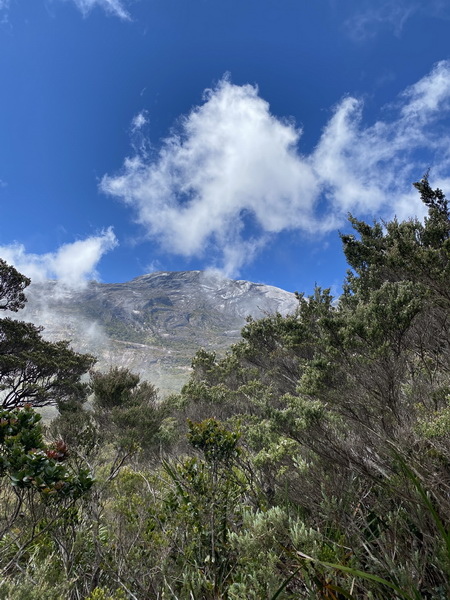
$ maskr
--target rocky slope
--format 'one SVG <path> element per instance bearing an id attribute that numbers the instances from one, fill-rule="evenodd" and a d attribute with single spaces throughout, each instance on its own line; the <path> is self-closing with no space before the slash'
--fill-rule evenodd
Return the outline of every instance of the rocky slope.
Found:
<path id="1" fill-rule="evenodd" d="M 214 274 L 198 271 L 184 272 L 159 272 L 142 276 L 125 283 L 111 284 L 90 283 L 82 290 L 72 290 L 54 282 L 30 285 L 27 307 L 17 316 L 24 320 L 30 320 L 45 327 L 44 335 L 51 339 L 71 339 L 74 349 L 92 353 L 98 357 L 97 368 L 106 369 L 114 365 L 127 367 L 153 382 L 164 392 L 178 390 L 187 377 L 192 357 L 201 346 L 222 353 L 240 337 L 240 330 L 248 315 L 258 318 L 268 313 L 277 312 L 284 314 L 293 310 L 297 303 L 294 295 L 274 287 L 243 281 L 229 280 Z"/>

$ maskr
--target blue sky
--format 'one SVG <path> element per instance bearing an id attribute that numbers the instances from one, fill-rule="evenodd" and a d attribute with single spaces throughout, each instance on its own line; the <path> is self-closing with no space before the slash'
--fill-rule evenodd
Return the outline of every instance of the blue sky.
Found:
<path id="1" fill-rule="evenodd" d="M 228 276 L 268 283 L 285 289 L 311 292 L 315 283 L 338 290 L 346 271 L 338 231 L 348 231 L 347 212 L 364 219 L 424 216 L 412 184 L 430 167 L 432 185 L 450 190 L 450 3 L 443 1 L 379 0 L 163 0 L 0 0 L 0 208 L 0 255 L 37 281 L 52 277 L 76 287 L 92 277 L 104 282 L 125 281 L 153 270 L 217 269 Z"/>

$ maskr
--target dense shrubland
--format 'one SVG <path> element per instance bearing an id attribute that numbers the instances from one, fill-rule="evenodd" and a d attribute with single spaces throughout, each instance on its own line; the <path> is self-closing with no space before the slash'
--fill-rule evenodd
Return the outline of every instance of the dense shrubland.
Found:
<path id="1" fill-rule="evenodd" d="M 350 218 L 356 234 L 341 236 L 349 268 L 342 296 L 335 300 L 328 290 L 317 288 L 311 297 L 298 296 L 298 311 L 286 317 L 275 315 L 246 323 L 241 341 L 222 358 L 201 349 L 194 358 L 192 376 L 179 395 L 161 400 L 153 386 L 123 368 L 104 373 L 93 371 L 93 358 L 74 354 L 66 344 L 44 342 L 35 327 L 7 319 L 0 320 L 1 447 L 0 598 L 11 600 L 83 600 L 156 599 L 202 600 L 375 599 L 444 600 L 450 596 L 450 216 L 448 202 L 440 190 L 432 190 L 425 176 L 416 186 L 429 212 L 423 224 L 416 220 L 369 224 Z M 0 263 L 0 308 L 21 309 L 27 280 L 6 264 Z M 57 403 L 60 415 L 44 431 L 32 406 Z M 80 376 L 90 371 L 89 384 Z"/>

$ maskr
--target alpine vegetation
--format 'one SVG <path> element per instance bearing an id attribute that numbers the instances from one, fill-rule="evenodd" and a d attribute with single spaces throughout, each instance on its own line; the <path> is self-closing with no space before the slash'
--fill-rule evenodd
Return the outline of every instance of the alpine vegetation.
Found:
<path id="1" fill-rule="evenodd" d="M 45 342 L 36 326 L 7 318 L 0 320 L 1 449 L 0 600 L 152 600 L 156 599 L 191 600 L 445 600 L 450 597 L 450 206 L 443 192 L 430 186 L 427 174 L 415 185 L 427 214 L 426 218 L 368 223 L 349 216 L 354 233 L 340 236 L 349 267 L 340 298 L 319 287 L 308 297 L 298 293 L 296 305 L 288 315 L 277 312 L 246 320 L 239 339 L 225 354 L 200 347 L 193 358 L 191 376 L 180 392 L 162 398 L 155 386 L 120 365 L 103 372 L 93 370 L 94 358 L 75 353 L 66 342 Z M 24 306 L 27 279 L 3 261 L 0 265 L 0 308 L 16 311 Z M 58 407 L 59 415 L 44 429 L 35 408 L 51 403 Z"/>

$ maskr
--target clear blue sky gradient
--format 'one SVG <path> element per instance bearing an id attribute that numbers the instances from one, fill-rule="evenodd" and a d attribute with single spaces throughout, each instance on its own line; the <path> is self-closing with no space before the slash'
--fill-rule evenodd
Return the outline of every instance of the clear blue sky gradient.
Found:
<path id="1" fill-rule="evenodd" d="M 393 197 L 346 204 L 341 197 L 335 224 L 320 231 L 302 226 L 293 206 L 292 226 L 265 227 L 246 204 L 239 205 L 220 241 L 206 232 L 202 249 L 183 254 L 151 223 L 151 214 L 141 218 L 131 187 L 119 194 L 108 193 L 104 181 L 123 175 L 125 158 L 140 155 L 143 168 L 158 164 L 163 141 L 175 132 L 187 139 L 183 126 L 192 109 L 208 102 L 203 90 L 217 87 L 226 73 L 233 91 L 247 84 L 258 87 L 258 97 L 270 105 L 270 117 L 303 132 L 293 151 L 299 157 L 311 157 L 337 107 L 349 96 L 363 102 L 358 127 L 365 130 L 379 121 L 387 124 L 397 119 L 405 100 L 404 91 L 429 75 L 440 62 L 444 88 L 450 73 L 447 61 L 450 57 L 450 4 L 430 1 L 425 10 L 419 1 L 302 0 L 21 0 L 0 1 L 0 208 L 0 247 L 9 259 L 21 244 L 23 253 L 42 266 L 39 256 L 55 255 L 62 246 L 101 235 L 111 226 L 116 238 L 84 274 L 106 282 L 126 281 L 151 270 L 181 270 L 223 267 L 223 249 L 258 239 L 258 250 L 239 260 L 232 274 L 239 278 L 263 282 L 286 289 L 311 292 L 315 283 L 338 290 L 346 269 L 337 231 L 350 229 L 342 217 L 347 208 L 363 219 L 388 218 L 397 210 L 397 197 L 410 195 L 410 184 L 431 166 L 431 184 L 450 181 L 450 148 L 431 142 L 425 150 L 419 141 L 408 158 L 410 170 L 403 173 L 399 156 L 399 187 L 392 190 Z M 424 128 L 443 140 L 450 132 L 449 94 L 445 90 L 438 116 Z M 333 188 L 325 184 L 314 197 L 314 216 L 319 222 L 335 209 Z M 186 197 L 179 183 L 172 198 L 181 220 Z M 206 207 L 221 201 L 218 183 L 212 196 L 201 196 Z M 272 197 L 268 208 L 276 214 L 286 194 Z M 147 122 L 133 133 L 131 120 L 141 113 Z M 414 215 L 414 204 L 409 211 L 404 198 L 400 215 Z M 240 228 L 231 224 L 233 219 L 242 223 Z M 182 227 L 197 226 L 187 220 Z M 386 145 L 394 144 L 386 133 Z M 353 168 L 350 156 L 345 168 Z"/>

